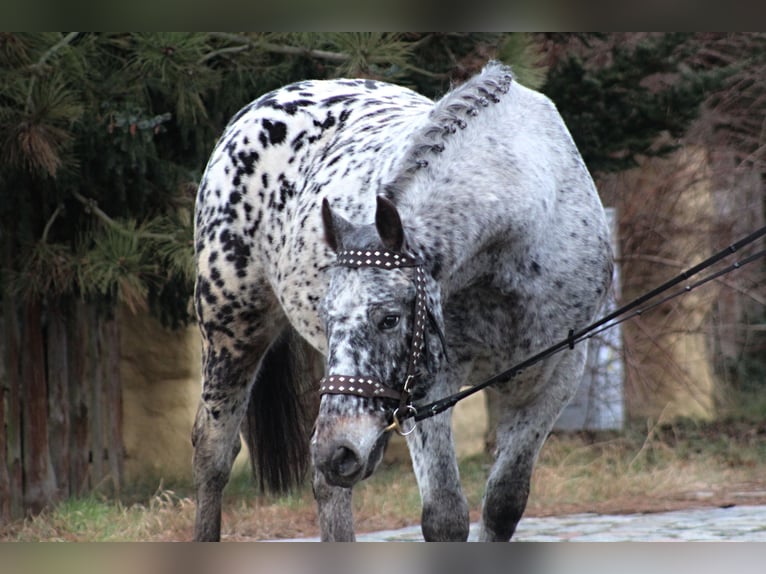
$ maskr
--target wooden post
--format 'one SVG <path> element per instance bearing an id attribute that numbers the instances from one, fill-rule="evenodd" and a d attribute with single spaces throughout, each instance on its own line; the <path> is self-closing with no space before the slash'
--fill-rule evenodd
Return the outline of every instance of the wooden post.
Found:
<path id="1" fill-rule="evenodd" d="M 9 504 L 11 518 L 17 518 L 23 516 L 23 485 L 21 407 L 20 352 L 21 348 L 17 314 L 18 310 L 11 297 L 6 294 L 3 298 L 3 310 L 6 377 L 7 381 L 5 433 L 5 443 L 6 450 L 2 452 L 3 460 L 8 472 Z M 10 248 L 6 253 L 6 265 L 10 258 Z"/>
<path id="2" fill-rule="evenodd" d="M 11 500 L 10 479 L 7 462 L 7 444 L 6 419 L 5 415 L 6 407 L 6 399 L 7 377 L 5 374 L 6 356 L 4 352 L 0 356 L 0 525 L 5 524 L 11 520 Z M 4 350 L 3 342 L 0 338 L 0 349 Z"/>
<path id="3" fill-rule="evenodd" d="M 70 427 L 69 380 L 68 341 L 64 311 L 56 301 L 48 310 L 47 347 L 48 410 L 50 438 L 49 436 L 51 458 L 57 486 L 57 497 L 67 497 L 70 492 L 69 482 L 70 478 L 69 458 L 70 452 Z"/>
<path id="4" fill-rule="evenodd" d="M 100 362 L 102 337 L 98 319 L 98 312 L 93 306 L 89 306 L 87 312 L 88 334 L 87 351 L 87 364 L 86 377 L 87 401 L 90 423 L 89 429 L 90 455 L 90 473 L 91 489 L 100 486 L 105 476 L 104 468 L 103 401 L 103 373 Z"/>
<path id="5" fill-rule="evenodd" d="M 88 378 L 86 366 L 86 357 L 89 322 L 87 318 L 87 305 L 79 300 L 74 305 L 74 312 L 68 326 L 69 373 L 70 435 L 70 478 L 69 482 L 70 488 L 69 495 L 78 496 L 86 492 L 88 487 L 89 449 L 88 444 L 89 422 L 86 391 Z"/>
<path id="6" fill-rule="evenodd" d="M 36 299 L 26 303 L 23 336 L 25 358 L 22 364 L 23 387 L 22 391 L 23 427 L 24 493 L 24 504 L 25 510 L 37 513 L 47 506 L 55 497 L 55 480 L 51 463 L 48 438 L 48 412 L 47 391 L 45 375 L 45 358 L 42 329 L 41 302 Z"/>
<path id="7" fill-rule="evenodd" d="M 101 358 L 104 369 L 104 408 L 106 449 L 109 472 L 113 486 L 114 493 L 118 496 L 123 481 L 124 455 L 124 448 L 122 438 L 122 429 L 123 425 L 120 368 L 119 328 L 116 320 L 112 318 L 102 323 L 102 353 Z"/>

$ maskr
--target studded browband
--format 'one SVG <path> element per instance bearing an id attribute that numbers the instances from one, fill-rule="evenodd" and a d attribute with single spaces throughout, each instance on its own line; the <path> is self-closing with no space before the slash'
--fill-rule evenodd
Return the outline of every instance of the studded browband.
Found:
<path id="1" fill-rule="evenodd" d="M 375 377 L 358 375 L 354 376 L 330 374 L 320 380 L 320 394 L 344 394 L 363 397 L 392 399 L 399 401 L 399 409 L 412 408 L 409 402 L 413 384 L 418 375 L 418 365 L 423 354 L 425 345 L 425 326 L 427 314 L 426 305 L 425 278 L 421 263 L 414 257 L 408 254 L 377 250 L 344 250 L 337 253 L 337 264 L 352 268 L 373 267 L 385 270 L 412 267 L 416 272 L 415 282 L 416 290 L 414 327 L 407 372 L 402 391 L 397 391 L 385 385 Z"/>

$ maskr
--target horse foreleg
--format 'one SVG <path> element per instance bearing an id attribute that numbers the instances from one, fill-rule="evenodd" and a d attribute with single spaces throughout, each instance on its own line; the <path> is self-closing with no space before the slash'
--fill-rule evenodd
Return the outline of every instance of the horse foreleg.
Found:
<path id="1" fill-rule="evenodd" d="M 422 501 L 421 527 L 425 541 L 466 541 L 469 533 L 468 503 L 461 489 L 449 411 L 420 422 L 413 432 L 406 437 Z"/>
<path id="2" fill-rule="evenodd" d="M 512 536 L 525 510 L 530 489 L 530 481 L 534 463 L 544 440 L 547 429 L 541 427 L 520 412 L 512 420 L 500 425 L 497 432 L 497 457 L 489 476 L 484 497 L 482 521 L 479 538 L 480 541 L 508 541 Z M 513 434 L 508 433 L 508 428 L 513 428 Z"/>
<path id="3" fill-rule="evenodd" d="M 544 391 L 528 404 L 520 407 L 501 403 L 497 436 L 496 459 L 489 476 L 483 502 L 482 522 L 479 537 L 480 541 L 507 541 L 511 539 L 525 510 L 530 490 L 530 482 L 534 464 L 547 436 L 564 407 L 574 394 L 584 363 L 584 353 L 577 349 L 559 363 Z M 508 401 L 508 397 L 496 395 L 495 400 Z"/>
<path id="4" fill-rule="evenodd" d="M 355 542 L 352 508 L 352 489 L 332 486 L 327 483 L 320 471 L 314 469 L 313 492 L 317 505 L 319 518 L 321 541 L 326 542 Z"/>

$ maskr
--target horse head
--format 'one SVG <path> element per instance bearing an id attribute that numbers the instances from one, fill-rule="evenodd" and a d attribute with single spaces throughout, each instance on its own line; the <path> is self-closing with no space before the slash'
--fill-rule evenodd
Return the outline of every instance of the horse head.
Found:
<path id="1" fill-rule="evenodd" d="M 354 225 L 333 211 L 326 199 L 323 204 L 322 213 L 326 243 L 336 254 L 336 264 L 329 269 L 329 284 L 320 308 L 327 338 L 326 377 L 322 380 L 320 408 L 312 444 L 314 463 L 331 485 L 349 487 L 372 474 L 382 458 L 392 421 L 402 409 L 411 409 L 411 399 L 423 396 L 445 358 L 439 286 L 423 267 L 420 258 L 413 253 L 397 209 L 388 199 L 378 196 L 374 224 Z"/>

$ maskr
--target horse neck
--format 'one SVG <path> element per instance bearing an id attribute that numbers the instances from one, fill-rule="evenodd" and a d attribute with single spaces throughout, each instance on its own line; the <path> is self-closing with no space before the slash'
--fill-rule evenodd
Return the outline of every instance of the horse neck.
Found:
<path id="1" fill-rule="evenodd" d="M 495 245 L 512 243 L 516 254 L 535 251 L 542 235 L 551 232 L 549 222 L 554 215 L 561 172 L 574 179 L 581 177 L 572 171 L 572 142 L 553 105 L 543 96 L 510 82 L 508 69 L 493 65 L 482 74 L 446 96 L 436 104 L 427 121 L 413 136 L 410 147 L 392 180 L 384 186 L 385 192 L 396 203 L 411 242 L 426 262 L 435 262 L 442 283 L 472 281 L 472 272 L 487 272 L 488 262 L 483 256 Z M 492 103 L 474 104 L 486 95 Z"/>
<path id="2" fill-rule="evenodd" d="M 472 155 L 462 155 L 457 151 L 466 147 L 456 145 L 453 152 L 448 148 L 424 170 L 415 176 L 396 201 L 408 236 L 425 262 L 436 262 L 438 279 L 448 291 L 460 288 L 477 274 L 492 272 L 485 257 L 495 246 L 512 244 L 515 253 L 530 253 L 536 251 L 547 222 L 554 216 L 553 210 L 556 203 L 552 174 L 534 168 L 533 160 L 519 157 L 530 169 L 523 171 L 509 171 L 507 155 L 499 152 L 491 140 L 472 140 Z"/>
<path id="3" fill-rule="evenodd" d="M 437 197 L 422 197 L 413 202 L 402 201 L 400 209 L 404 226 L 412 247 L 418 256 L 423 259 L 428 270 L 440 283 L 445 291 L 457 290 L 472 279 L 480 271 L 476 268 L 481 265 L 482 256 L 506 234 L 508 218 L 506 207 L 498 196 L 487 193 L 480 198 L 446 190 Z"/>

